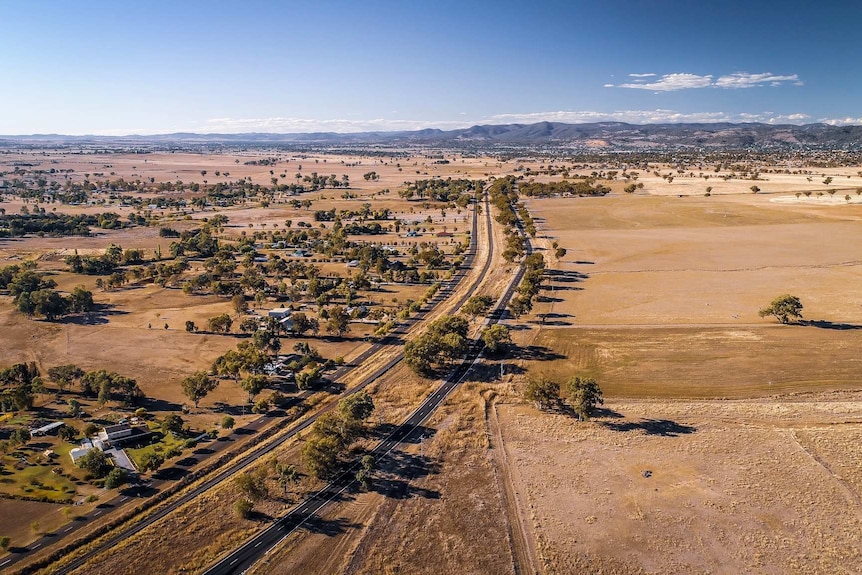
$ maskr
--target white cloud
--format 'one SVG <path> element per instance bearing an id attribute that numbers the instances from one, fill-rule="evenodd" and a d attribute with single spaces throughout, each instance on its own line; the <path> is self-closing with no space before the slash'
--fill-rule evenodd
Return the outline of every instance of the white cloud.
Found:
<path id="1" fill-rule="evenodd" d="M 769 84 L 772 86 L 779 86 L 786 82 L 792 82 L 796 85 L 803 85 L 796 74 L 782 76 L 769 73 L 754 74 L 742 72 L 722 76 L 717 79 L 715 83 L 715 87 L 734 89 L 755 87 Z"/>
<path id="2" fill-rule="evenodd" d="M 712 85 L 712 75 L 702 76 L 693 74 L 681 73 L 664 75 L 658 80 L 654 82 L 637 81 L 633 83 L 620 84 L 614 87 L 657 91 L 673 91 L 685 89 L 700 88 L 708 87 Z"/>
<path id="3" fill-rule="evenodd" d="M 852 118 L 854 117 L 847 117 L 843 118 L 825 118 L 818 120 L 820 122 L 835 126 L 852 125 L 862 125 L 862 117 Z"/>
<path id="4" fill-rule="evenodd" d="M 634 80 L 633 82 L 615 85 L 606 83 L 603 87 L 610 87 L 647 90 L 658 92 L 662 92 L 701 88 L 712 88 L 735 89 L 750 88 L 767 85 L 775 87 L 790 83 L 795 86 L 803 85 L 797 74 L 787 75 L 775 75 L 771 73 L 759 73 L 755 74 L 743 72 L 720 76 L 714 80 L 714 75 L 701 75 L 685 73 L 664 74 L 657 81 L 646 81 L 645 78 L 652 77 L 656 74 L 629 74 Z"/>
<path id="5" fill-rule="evenodd" d="M 585 111 L 571 111 L 539 112 L 519 114 L 502 114 L 488 117 L 483 120 L 488 123 L 531 123 L 545 121 L 571 123 L 602 122 L 623 122 L 635 124 L 674 123 L 758 122 L 776 124 L 789 123 L 802 123 L 810 117 L 805 114 L 777 115 L 770 112 L 756 113 L 700 112 L 682 112 L 664 109 L 653 110 L 624 110 L 609 112 Z"/>

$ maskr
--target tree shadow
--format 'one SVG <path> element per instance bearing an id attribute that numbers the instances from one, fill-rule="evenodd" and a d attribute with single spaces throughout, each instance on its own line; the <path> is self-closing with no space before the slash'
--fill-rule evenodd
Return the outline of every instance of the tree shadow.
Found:
<path id="1" fill-rule="evenodd" d="M 391 452 L 381 464 L 380 473 L 372 482 L 370 490 L 392 499 L 408 499 L 412 497 L 420 497 L 430 499 L 439 499 L 441 495 L 438 491 L 419 487 L 411 484 L 411 482 L 440 472 L 440 465 L 438 461 L 423 455 L 411 454 L 400 450 Z M 426 429 L 419 437 L 425 438 L 430 437 L 429 432 L 435 431 Z"/>
<path id="2" fill-rule="evenodd" d="M 603 407 L 595 407 L 592 412 L 592 416 L 596 418 L 602 418 L 619 419 L 624 418 L 624 415 L 612 409 Z"/>
<path id="3" fill-rule="evenodd" d="M 312 533 L 325 535 L 331 537 L 345 533 L 349 529 L 358 529 L 364 526 L 360 523 L 351 522 L 344 518 L 324 519 L 315 514 L 311 514 L 305 521 L 303 528 Z"/>
<path id="4" fill-rule="evenodd" d="M 174 467 L 160 469 L 153 477 L 162 480 L 174 481 L 182 479 L 190 474 L 189 470 Z"/>
<path id="5" fill-rule="evenodd" d="M 160 399 L 148 397 L 142 400 L 142 406 L 146 408 L 148 412 L 152 413 L 154 412 L 177 411 L 181 411 L 181 406 L 180 404 Z"/>
<path id="6" fill-rule="evenodd" d="M 564 319 L 565 318 L 573 318 L 574 316 L 570 314 L 558 313 L 546 313 L 542 314 L 538 314 L 537 318 L 528 322 L 536 325 L 555 326 L 568 326 L 573 325 L 573 323 Z"/>
<path id="7" fill-rule="evenodd" d="M 822 329 L 845 331 L 843 330 L 857 330 L 862 329 L 862 325 L 843 323 L 836 323 L 824 320 L 804 320 L 797 322 L 803 326 L 814 327 Z"/>
<path id="8" fill-rule="evenodd" d="M 130 312 L 118 309 L 112 304 L 96 304 L 93 310 L 86 313 L 67 316 L 55 320 L 51 323 L 81 325 L 102 325 L 108 323 L 111 316 L 126 315 Z"/>
<path id="9" fill-rule="evenodd" d="M 566 356 L 555 351 L 547 347 L 534 345 L 516 347 L 511 355 L 513 359 L 532 361 L 551 361 L 555 360 L 566 359 Z"/>
<path id="10" fill-rule="evenodd" d="M 609 429 L 615 431 L 623 432 L 636 431 L 642 431 L 649 435 L 656 435 L 666 437 L 675 437 L 681 435 L 693 433 L 698 430 L 695 427 L 677 423 L 671 420 L 657 419 L 645 419 L 638 422 L 600 422 L 600 424 Z"/>
<path id="11" fill-rule="evenodd" d="M 590 275 L 584 273 L 572 270 L 546 269 L 544 272 L 544 276 L 551 281 L 561 283 L 578 283 L 590 278 Z"/>

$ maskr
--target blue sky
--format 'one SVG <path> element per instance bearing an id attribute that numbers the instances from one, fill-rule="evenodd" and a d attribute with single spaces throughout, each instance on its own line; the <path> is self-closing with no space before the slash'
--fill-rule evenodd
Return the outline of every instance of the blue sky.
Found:
<path id="1" fill-rule="evenodd" d="M 857 30 L 862 14 L 860 2 L 664 1 L 400 1 L 336 2 L 245 1 L 1 0 L 0 69 L 0 134 L 58 133 L 71 134 L 141 134 L 174 132 L 288 132 L 452 128 L 481 123 L 523 123 L 546 120 L 573 122 L 616 120 L 637 123 L 700 121 L 828 122 L 862 124 L 862 47 Z"/>

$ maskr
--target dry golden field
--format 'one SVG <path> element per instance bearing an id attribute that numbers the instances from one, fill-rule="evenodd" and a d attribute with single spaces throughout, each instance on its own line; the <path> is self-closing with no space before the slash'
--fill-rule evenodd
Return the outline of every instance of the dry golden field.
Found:
<path id="1" fill-rule="evenodd" d="M 520 350 L 501 381 L 496 360 L 473 375 L 480 381 L 462 386 L 428 424 L 427 440 L 406 448 L 377 474 L 375 490 L 352 494 L 268 556 L 257 572 L 362 573 L 477 573 L 862 573 L 858 542 L 862 526 L 862 401 L 860 397 L 862 306 L 856 294 L 862 274 L 862 203 L 851 189 L 862 186 L 856 168 L 830 168 L 811 176 L 765 173 L 758 182 L 678 175 L 672 183 L 641 170 L 642 190 L 625 195 L 622 181 L 605 182 L 615 191 L 601 198 L 526 199 L 540 232 L 534 243 L 548 261 L 548 281 L 532 313 L 509 323 Z M 231 311 L 228 300 L 145 284 L 104 292 L 94 289 L 95 277 L 70 276 L 61 259 L 71 251 L 98 253 L 110 243 L 166 251 L 170 242 L 153 227 L 101 232 L 93 238 L 37 238 L 0 242 L 0 265 L 34 257 L 65 291 L 82 282 L 113 311 L 94 323 L 28 321 L 0 302 L 0 366 L 27 359 L 42 367 L 73 362 L 87 369 L 111 369 L 138 379 L 145 393 L 175 410 L 184 401 L 178 381 L 237 344 L 237 337 L 185 333 L 183 324 Z M 42 167 L 74 167 L 74 179 L 86 173 L 211 183 L 241 177 L 269 186 L 270 166 L 244 166 L 247 160 L 280 156 L 274 176 L 292 184 L 295 172 L 349 175 L 354 199 L 330 189 L 309 194 L 315 209 L 388 208 L 406 222 L 434 220 L 424 237 L 407 239 L 390 232 L 372 239 L 392 246 L 428 240 L 443 227 L 460 235 L 470 226 L 464 214 L 404 201 L 395 192 L 403 182 L 434 175 L 476 178 L 542 169 L 545 161 L 455 157 L 444 166 L 423 157 L 379 158 L 272 153 L 226 154 L 73 155 L 57 153 Z M 274 495 L 256 507 L 263 515 L 241 522 L 225 507 L 239 496 L 234 484 L 225 484 L 91 563 L 83 572 L 109 573 L 118 567 L 149 573 L 199 569 L 290 505 L 291 498 Z M 520 399 L 525 379 L 541 375 L 563 381 L 573 374 L 594 376 L 603 388 L 607 405 L 591 423 L 580 423 L 564 413 L 542 413 Z M 229 238 L 312 220 L 310 211 L 278 204 L 190 212 L 192 221 L 222 212 L 231 219 L 224 232 Z M 381 424 L 401 420 L 435 385 L 400 367 L 372 387 Z M 246 394 L 227 379 L 189 417 L 201 429 L 217 425 L 216 401 L 236 405 Z M 806 324 L 784 326 L 756 312 L 783 292 L 802 299 Z M 327 357 L 358 355 L 365 347 L 363 325 L 354 325 L 353 337 L 340 341 L 309 339 Z M 423 286 L 385 286 L 385 291 L 364 296 L 381 306 L 422 296 Z M 514 270 L 497 259 L 482 292 L 499 294 Z M 195 225 L 181 212 L 162 210 L 165 224 L 181 229 Z M 281 461 L 297 461 L 301 437 L 276 453 Z M 71 211 L 132 211 L 109 205 L 65 208 Z M 346 273 L 344 262 L 319 262 L 325 273 Z M 552 256 L 552 240 L 568 250 L 559 262 Z M 21 202 L 2 202 L 8 213 L 18 212 Z M 381 180 L 365 181 L 361 175 L 374 169 Z M 497 257 L 502 249 L 501 230 L 495 225 Z M 16 544 L 28 536 L 26 528 L 16 531 Z M 307 477 L 296 492 L 315 486 Z M 22 515 L 39 518 L 35 505 Z"/>

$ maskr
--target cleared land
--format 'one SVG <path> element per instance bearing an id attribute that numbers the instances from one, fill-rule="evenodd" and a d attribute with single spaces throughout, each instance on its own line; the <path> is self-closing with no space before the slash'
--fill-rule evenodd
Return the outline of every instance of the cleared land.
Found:
<path id="1" fill-rule="evenodd" d="M 860 395 L 862 312 L 856 293 L 862 278 L 860 176 L 855 168 L 816 168 L 816 174 L 764 174 L 757 181 L 681 174 L 670 165 L 656 171 L 676 174 L 672 182 L 641 169 L 643 188 L 626 195 L 622 179 L 601 180 L 614 191 L 606 197 L 525 199 L 540 231 L 533 243 L 545 257 L 550 272 L 532 313 L 509 323 L 519 347 L 501 381 L 498 361 L 489 362 L 449 400 L 428 426 L 426 440 L 399 453 L 376 472 L 371 492 L 352 493 L 256 567 L 260 573 L 426 573 L 431 565 L 439 573 L 850 573 L 862 571 L 857 535 L 862 531 L 862 399 Z M 111 369 L 136 378 L 161 417 L 184 404 L 178 380 L 235 346 L 240 337 L 185 333 L 183 323 L 232 312 L 227 299 L 145 284 L 99 292 L 94 277 L 70 276 L 61 260 L 72 249 L 99 254 L 112 241 L 126 248 L 169 249 L 154 227 L 101 232 L 94 238 L 31 238 L 0 243 L 3 264 L 35 257 L 65 291 L 82 282 L 110 307 L 92 323 L 27 321 L 0 303 L 0 366 L 27 359 L 42 367 L 74 361 L 86 369 Z M 433 238 L 448 253 L 453 240 L 434 237 L 445 228 L 464 239 L 468 213 L 396 197 L 402 182 L 436 175 L 477 178 L 538 170 L 537 180 L 550 181 L 545 161 L 454 157 L 448 166 L 419 155 L 387 158 L 284 154 L 278 167 L 244 164 L 276 154 L 161 154 L 96 156 L 58 153 L 44 164 L 73 169 L 76 182 L 87 173 L 204 183 L 246 177 L 265 187 L 273 178 L 292 184 L 295 172 L 349 175 L 351 198 L 332 188 L 301 195 L 314 201 L 311 211 L 279 202 L 194 211 L 154 210 L 166 224 L 183 231 L 218 213 L 229 216 L 225 237 L 284 230 L 287 220 L 319 227 L 311 215 L 318 209 L 386 208 L 411 226 L 428 226 L 416 240 L 392 231 L 360 239 L 401 248 Z M 270 497 L 258 503 L 250 520 L 236 519 L 229 508 L 240 495 L 230 481 L 93 561 L 80 572 L 111 573 L 119 569 L 164 573 L 201 569 L 317 484 L 308 476 L 285 492 L 270 479 Z M 579 423 L 564 413 L 542 413 L 520 399 L 526 378 L 542 374 L 563 381 L 573 374 L 596 376 L 606 395 L 606 407 L 591 423 Z M 400 367 L 370 388 L 377 408 L 373 421 L 382 429 L 404 416 L 433 385 Z M 214 428 L 223 414 L 214 408 L 244 403 L 245 392 L 226 379 L 187 418 L 199 429 Z M 781 293 L 797 294 L 805 305 L 806 325 L 782 326 L 756 312 Z M 63 523 L 63 506 L 6 500 L 0 509 L 52 530 Z M 356 322 L 348 339 L 305 338 L 327 357 L 358 355 L 371 328 Z M 360 296 L 381 309 L 421 297 L 426 285 L 388 285 Z M 481 291 L 498 295 L 514 267 L 498 261 Z M 304 439 L 297 437 L 276 454 L 280 462 L 296 462 Z M 346 274 L 345 262 L 314 257 L 324 274 Z M 63 207 L 72 212 L 135 211 L 109 205 Z M 36 536 L 31 526 L 15 524 L 13 546 Z M 568 250 L 559 261 L 553 256 L 552 240 Z M 17 213 L 23 202 L 4 201 L 8 213 Z M 584 166 L 575 170 L 585 175 L 608 166 Z M 99 419 L 116 415 L 107 409 L 94 413 Z M 32 158 L 6 155 L 6 163 Z M 373 169 L 380 180 L 362 178 Z M 497 248 L 505 242 L 496 226 Z"/>
<path id="2" fill-rule="evenodd" d="M 539 246 L 547 246 L 553 238 L 569 250 L 564 259 L 551 265 L 545 290 L 523 340 L 550 351 L 553 360 L 533 363 L 531 369 L 557 375 L 582 371 L 597 377 L 609 395 L 632 397 L 736 397 L 788 391 L 857 388 L 861 362 L 856 352 L 862 337 L 862 311 L 855 290 L 862 275 L 862 260 L 856 247 L 862 239 L 862 206 L 850 205 L 816 209 L 772 203 L 751 193 L 743 199 L 630 196 L 533 200 L 528 204 L 540 227 Z M 771 318 L 759 318 L 757 311 L 783 292 L 802 298 L 806 326 L 780 326 Z"/>
<path id="3" fill-rule="evenodd" d="M 531 406 L 499 405 L 499 414 L 512 463 L 510 471 L 521 498 L 522 508 L 537 536 L 544 570 L 549 573 L 853 573 L 862 570 L 858 539 L 862 524 L 862 506 L 859 498 L 862 479 L 862 425 L 860 395 L 856 393 L 776 400 L 709 402 L 607 402 L 604 415 L 585 425 L 565 415 L 537 415 Z"/>

